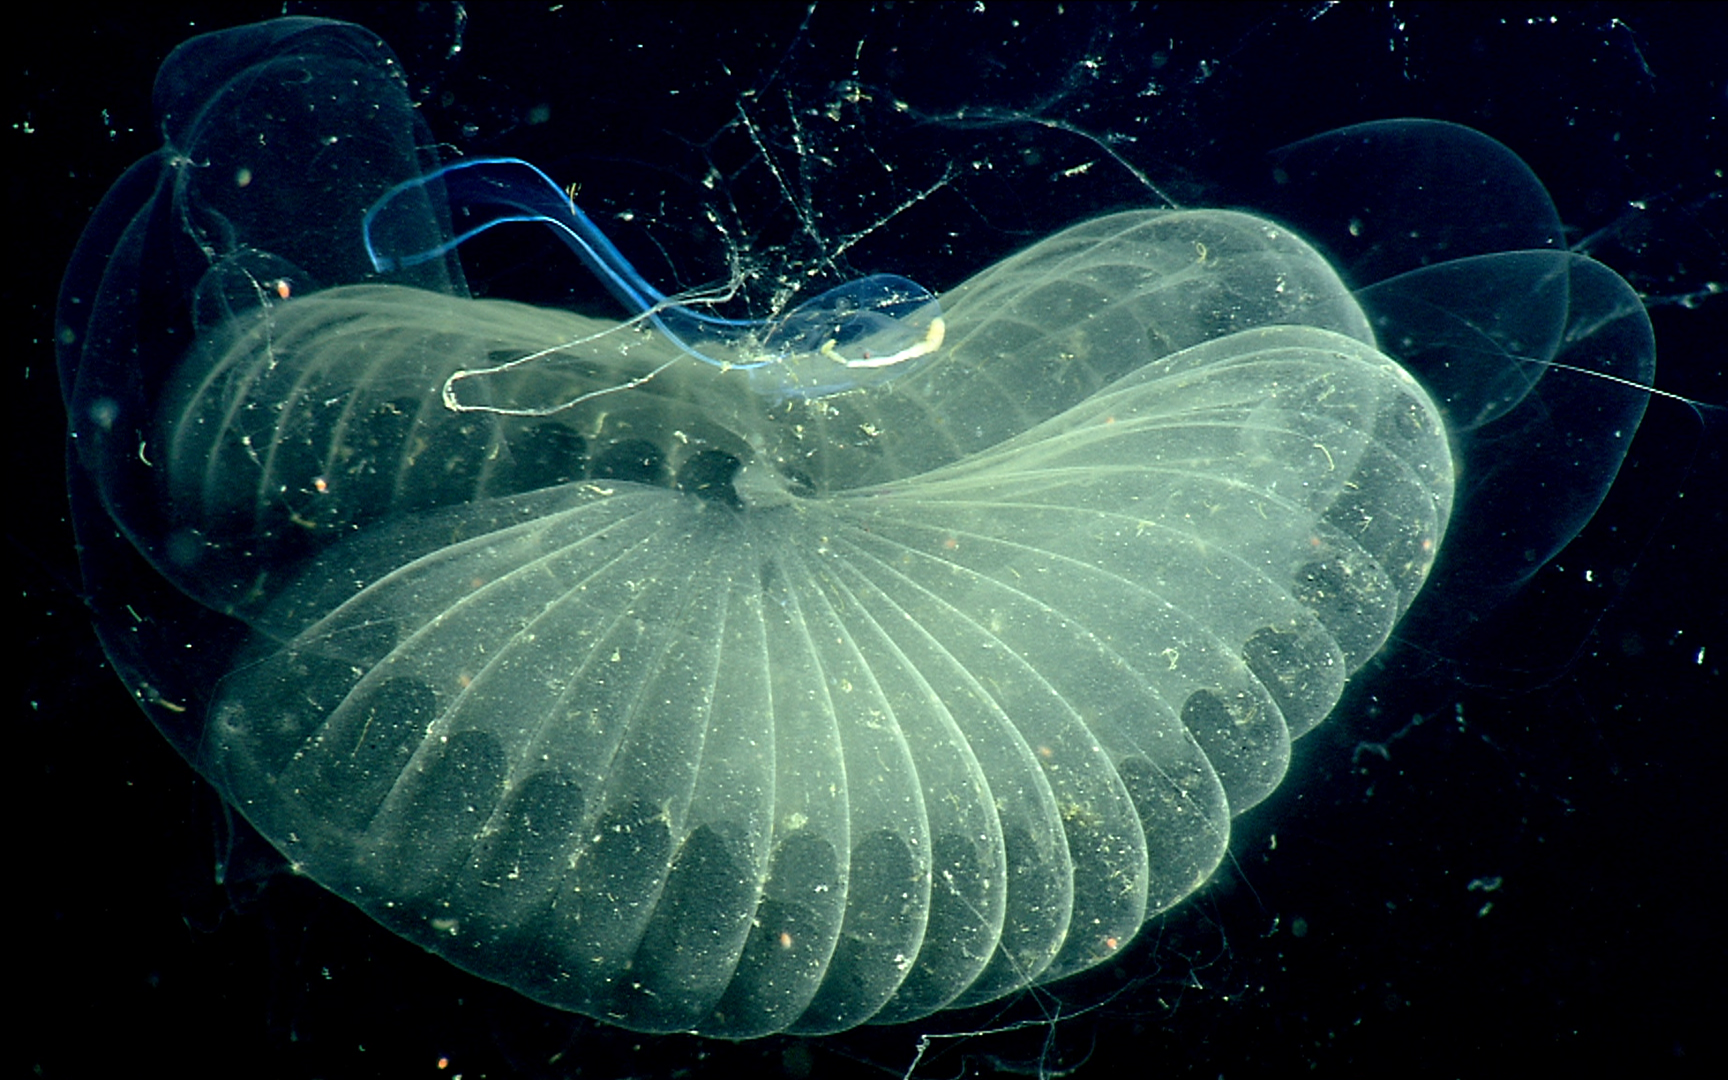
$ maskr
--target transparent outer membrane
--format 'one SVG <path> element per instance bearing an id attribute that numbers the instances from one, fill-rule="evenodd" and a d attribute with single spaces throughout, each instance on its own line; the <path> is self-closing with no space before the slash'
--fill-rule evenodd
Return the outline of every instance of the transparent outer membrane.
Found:
<path id="1" fill-rule="evenodd" d="M 1110 961 L 1145 925 L 1205 884 L 1226 854 L 1232 819 L 1278 788 L 1295 740 L 1323 721 L 1455 543 L 1475 558 L 1442 585 L 1487 594 L 1516 576 L 1484 524 L 1451 534 L 1459 431 L 1485 429 L 1546 392 L 1526 362 L 1591 354 L 1623 379 L 1648 381 L 1653 347 L 1635 295 L 1607 269 L 1564 250 L 1542 186 L 1502 146 L 1454 125 L 1399 121 L 1336 132 L 1288 149 L 1277 215 L 1155 206 L 1091 217 L 974 268 L 939 294 L 941 334 L 892 379 L 769 383 L 639 319 L 666 298 L 611 318 L 471 294 L 450 206 L 417 182 L 441 168 L 389 48 L 351 24 L 282 20 L 192 40 L 164 65 L 156 97 L 169 145 L 115 186 L 67 275 L 62 356 L 87 583 L 113 664 L 171 741 L 294 866 L 408 940 L 541 1001 L 644 1032 L 824 1034 L 987 1002 Z M 1481 205 L 1423 206 L 1423 230 L 1386 228 L 1368 254 L 1320 250 L 1290 224 L 1331 218 L 1367 159 L 1390 174 L 1426 157 L 1470 165 L 1518 229 L 1462 238 Z M 1638 421 L 1624 404 L 1556 507 L 1534 507 L 1522 546 L 1562 543 L 1590 517 Z M 389 216 L 391 243 L 422 258 L 378 261 L 357 224 L 392 191 L 423 195 Z M 1511 500 L 1469 472 L 1471 506 Z M 1386 177 L 1362 186 L 1408 215 Z"/>

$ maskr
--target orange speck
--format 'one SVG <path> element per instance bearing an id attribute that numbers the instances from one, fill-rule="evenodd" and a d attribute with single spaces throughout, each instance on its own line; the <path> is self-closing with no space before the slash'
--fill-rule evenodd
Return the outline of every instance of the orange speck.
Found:
<path id="1" fill-rule="evenodd" d="M 1050 761 L 1054 756 L 1054 752 L 1052 748 L 1041 744 L 1036 751 L 1039 757 Z"/>
<path id="2" fill-rule="evenodd" d="M 289 299 L 292 294 L 292 290 L 291 283 L 285 278 L 279 279 L 274 283 L 274 290 L 280 299 L 285 300 Z"/>
<path id="3" fill-rule="evenodd" d="M 320 476 L 313 479 L 313 486 L 316 492 L 320 494 L 328 493 L 329 489 L 329 485 L 327 481 L 324 477 Z"/>
<path id="4" fill-rule="evenodd" d="M 779 936 L 779 943 L 782 948 L 789 949 L 793 946 L 793 937 L 788 931 L 782 931 Z"/>
<path id="5" fill-rule="evenodd" d="M 1109 950 L 1113 951 L 1118 948 L 1120 943 L 1118 938 L 1114 936 L 1109 936 L 1104 939 L 1106 945 Z"/>

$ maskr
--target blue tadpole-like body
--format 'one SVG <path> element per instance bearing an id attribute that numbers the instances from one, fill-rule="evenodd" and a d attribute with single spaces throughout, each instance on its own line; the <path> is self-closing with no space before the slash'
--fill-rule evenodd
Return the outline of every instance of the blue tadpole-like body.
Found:
<path id="1" fill-rule="evenodd" d="M 920 367 L 940 349 L 945 331 L 940 302 L 926 288 L 898 274 L 873 274 L 831 289 L 776 317 L 765 319 L 725 318 L 674 300 L 651 285 L 571 198 L 537 166 L 517 158 L 481 158 L 459 161 L 392 188 L 369 209 L 364 218 L 365 247 L 375 269 L 384 272 L 438 259 L 478 234 L 508 222 L 549 225 L 632 314 L 648 322 L 684 353 L 715 367 L 744 372 L 757 392 L 776 398 L 820 398 L 878 382 Z M 434 247 L 404 251 L 391 245 L 395 216 L 420 214 L 437 187 L 459 216 L 455 236 Z"/>

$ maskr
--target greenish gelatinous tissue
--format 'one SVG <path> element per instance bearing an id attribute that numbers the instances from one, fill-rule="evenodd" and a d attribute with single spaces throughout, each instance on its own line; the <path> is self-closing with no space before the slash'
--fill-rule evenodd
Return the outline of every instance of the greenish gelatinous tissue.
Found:
<path id="1" fill-rule="evenodd" d="M 97 623 L 116 667 L 169 738 L 294 866 L 406 938 L 539 1000 L 633 1028 L 744 1037 L 910 1020 L 1068 976 L 1119 954 L 1147 920 L 1200 888 L 1225 856 L 1231 820 L 1283 780 L 1292 742 L 1328 716 L 1349 677 L 1382 646 L 1433 568 L 1453 503 L 1453 462 L 1441 410 L 1375 337 L 1448 287 L 1464 298 L 1499 295 L 1533 321 L 1531 282 L 1594 274 L 1565 252 L 1397 278 L 1361 302 L 1317 250 L 1283 224 L 1224 210 L 1135 210 L 1076 224 L 944 291 L 940 348 L 894 379 L 820 397 L 779 393 L 642 326 L 467 295 L 447 208 L 414 181 L 440 167 L 386 47 L 357 26 L 285 19 L 188 42 L 165 64 L 156 95 L 169 145 L 121 181 L 92 224 L 64 286 L 62 371 L 74 432 L 73 493 Z M 387 244 L 428 258 L 377 269 L 358 224 L 392 190 L 420 195 L 420 211 L 392 208 Z M 1479 334 L 1423 339 L 1449 357 L 1506 362 Z M 365 132 L 365 155 L 313 154 L 339 131 Z M 1578 304 L 1559 300 L 1552 339 L 1566 343 Z"/>

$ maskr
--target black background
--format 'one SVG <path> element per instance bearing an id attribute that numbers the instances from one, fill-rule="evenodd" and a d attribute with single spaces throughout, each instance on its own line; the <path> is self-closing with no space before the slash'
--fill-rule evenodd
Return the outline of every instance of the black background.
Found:
<path id="1" fill-rule="evenodd" d="M 822 1040 L 772 1039 L 741 1045 L 623 1033 L 524 1003 L 398 941 L 304 880 L 259 872 L 243 847 L 226 886 L 213 878 L 233 836 L 213 796 L 130 704 L 86 626 L 64 493 L 63 420 L 52 351 L 52 298 L 88 213 L 127 164 L 157 148 L 149 85 L 166 52 L 191 35 L 282 13 L 268 5 L 89 8 L 57 3 L 34 33 L 12 24 L 1 47 L 9 214 L 5 271 L 9 558 L 16 580 L 10 859 L 10 1050 L 45 1077 L 162 1069 L 189 1076 L 350 1076 L 901 1075 L 931 1032 L 917 1076 L 1143 1068 L 1183 1075 L 1336 1074 L 1473 1075 L 1527 1064 L 1681 1074 L 1720 1066 L 1724 973 L 1724 656 L 1728 649 L 1728 430 L 1722 285 L 1728 278 L 1724 201 L 1725 17 L 1715 5 L 1086 7 L 880 8 L 290 5 L 367 24 L 396 48 L 437 135 L 468 152 L 515 153 L 593 178 L 600 203 L 628 204 L 636 177 L 662 175 L 666 211 L 702 206 L 696 164 L 733 152 L 725 141 L 693 151 L 778 64 L 806 88 L 847 73 L 893 72 L 895 92 L 948 135 L 971 130 L 997 154 L 1020 138 L 1017 200 L 986 184 L 893 222 L 852 253 L 858 265 L 893 251 L 897 270 L 940 290 L 1040 235 L 1088 215 L 1151 198 L 1082 128 L 1132 164 L 1184 203 L 1248 155 L 1348 122 L 1417 115 L 1471 124 L 1510 145 L 1545 180 L 1574 238 L 1645 294 L 1656 329 L 1661 390 L 1601 514 L 1513 601 L 1461 640 L 1395 644 L 1329 723 L 1301 743 L 1283 790 L 1240 820 L 1233 861 L 1192 903 L 1153 925 L 1111 970 L 998 1011 Z M 744 224 L 774 211 L 740 178 L 730 208 Z M 899 230 L 952 214 L 940 242 L 906 244 Z M 1053 183 L 1058 168 L 1088 161 L 1079 184 Z M 849 196 L 833 177 L 819 204 L 838 209 Z M 671 267 L 715 259 L 700 243 Z"/>

